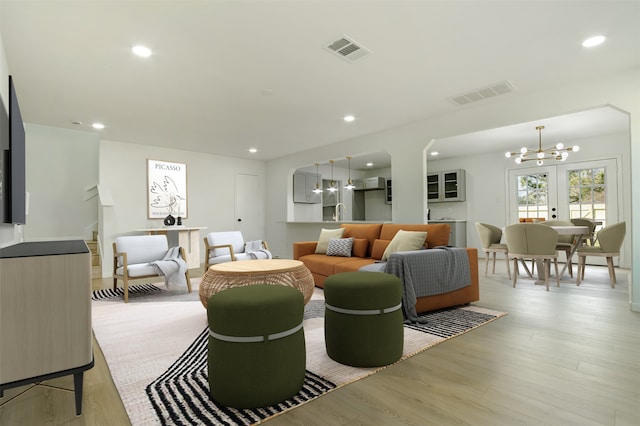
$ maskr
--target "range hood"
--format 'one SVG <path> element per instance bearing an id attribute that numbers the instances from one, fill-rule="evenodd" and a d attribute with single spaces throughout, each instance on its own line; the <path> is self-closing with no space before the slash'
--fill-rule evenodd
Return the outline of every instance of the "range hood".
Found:
<path id="1" fill-rule="evenodd" d="M 383 177 L 371 177 L 367 178 L 359 179 L 354 180 L 355 190 L 381 190 L 386 188 L 386 179 Z"/>

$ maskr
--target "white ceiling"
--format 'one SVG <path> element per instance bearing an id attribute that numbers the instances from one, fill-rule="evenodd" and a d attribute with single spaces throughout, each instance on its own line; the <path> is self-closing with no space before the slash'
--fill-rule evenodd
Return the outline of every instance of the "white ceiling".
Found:
<path id="1" fill-rule="evenodd" d="M 267 160 L 467 108 L 475 108 L 496 98 L 457 107 L 449 98 L 508 80 L 516 89 L 503 97 L 556 87 L 566 83 L 640 67 L 640 2 L 596 1 L 308 1 L 131 1 L 67 0 L 25 1 L 1 0 L 1 32 L 10 72 L 14 77 L 25 122 L 93 132 L 88 125 L 96 120 L 105 123 L 102 139 L 170 147 L 229 156 Z M 610 108 L 439 141 L 434 146 L 446 157 L 459 152 L 503 150 L 537 142 L 536 124 L 547 125 L 542 137 L 549 140 L 577 138 L 580 130 L 591 136 L 603 131 L 614 133 L 628 123 L 625 116 Z M 325 46 L 345 34 L 374 52 L 352 63 L 327 52 Z M 581 47 L 582 39 L 600 33 L 608 36 L 606 43 L 591 50 Z M 145 44 L 155 52 L 148 60 L 132 56 L 130 48 L 136 44 Z M 341 118 L 347 113 L 356 115 L 354 123 L 345 123 Z M 247 152 L 252 146 L 259 150 L 255 155 Z"/>

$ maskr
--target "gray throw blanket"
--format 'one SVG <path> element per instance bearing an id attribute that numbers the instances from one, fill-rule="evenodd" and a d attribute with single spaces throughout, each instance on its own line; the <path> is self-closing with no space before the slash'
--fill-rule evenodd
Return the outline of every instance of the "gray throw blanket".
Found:
<path id="1" fill-rule="evenodd" d="M 255 241 L 245 242 L 245 253 L 255 259 L 271 259 L 272 255 L 269 250 L 264 249 L 261 240 L 257 240 Z"/>
<path id="2" fill-rule="evenodd" d="M 442 294 L 468 286 L 471 282 L 469 262 L 467 253 L 464 248 L 453 248 L 441 246 L 431 249 L 393 253 L 389 258 L 384 272 L 397 276 L 403 281 L 403 296 L 402 301 L 405 318 L 412 322 L 419 322 L 415 307 L 416 302 L 418 297 Z"/>
<path id="3" fill-rule="evenodd" d="M 186 278 L 185 274 L 187 269 L 187 265 L 180 255 L 180 247 L 172 247 L 167 252 L 162 260 L 151 262 L 159 275 L 163 275 L 165 278 L 165 284 L 168 288 L 171 282 L 182 285 L 186 285 Z"/>

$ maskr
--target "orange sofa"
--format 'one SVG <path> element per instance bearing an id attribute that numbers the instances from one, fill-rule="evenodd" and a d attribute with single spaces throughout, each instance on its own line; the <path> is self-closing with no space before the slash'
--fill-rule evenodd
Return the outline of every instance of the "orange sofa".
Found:
<path id="1" fill-rule="evenodd" d="M 354 238 L 352 253 L 352 257 L 341 257 L 315 253 L 317 241 L 297 242 L 293 243 L 293 258 L 302 261 L 311 272 L 316 286 L 322 288 L 324 281 L 327 277 L 336 273 L 358 271 L 361 267 L 372 264 L 381 259 L 384 252 L 396 233 L 400 230 L 411 231 L 427 231 L 425 245 L 426 249 L 449 244 L 450 224 L 385 224 L 343 224 L 339 226 L 345 229 L 343 238 Z M 470 269 L 470 282 L 468 286 L 447 293 L 429 296 L 419 297 L 416 304 L 417 313 L 466 304 L 479 300 L 478 260 L 477 249 L 473 248 L 466 248 Z"/>

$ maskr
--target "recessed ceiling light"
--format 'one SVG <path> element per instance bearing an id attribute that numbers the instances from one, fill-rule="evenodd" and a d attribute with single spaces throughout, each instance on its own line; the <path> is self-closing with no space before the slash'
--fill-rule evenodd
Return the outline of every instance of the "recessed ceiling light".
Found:
<path id="1" fill-rule="evenodd" d="M 345 117 L 343 118 L 345 122 L 353 122 L 355 119 L 356 118 L 352 115 L 345 115 L 347 116 L 343 116 Z"/>
<path id="2" fill-rule="evenodd" d="M 601 44 L 605 41 L 606 37 L 601 35 L 597 35 L 589 38 L 583 41 L 582 46 L 585 47 L 592 47 L 597 46 Z"/>
<path id="3" fill-rule="evenodd" d="M 434 151 L 430 153 L 431 156 L 435 156 L 439 155 L 439 152 L 435 151 Z"/>
<path id="4" fill-rule="evenodd" d="M 373 163 L 369 162 L 367 163 L 366 164 L 367 167 L 372 167 L 373 165 Z"/>
<path id="5" fill-rule="evenodd" d="M 255 148 L 250 148 L 249 151 L 251 153 L 256 153 L 258 150 Z"/>
<path id="6" fill-rule="evenodd" d="M 105 128 L 104 124 L 96 122 L 92 124 L 92 128 L 100 130 Z"/>
<path id="7" fill-rule="evenodd" d="M 145 46 L 139 45 L 137 45 L 132 48 L 132 52 L 136 55 L 142 57 L 147 57 L 151 56 L 152 53 L 150 49 Z"/>

